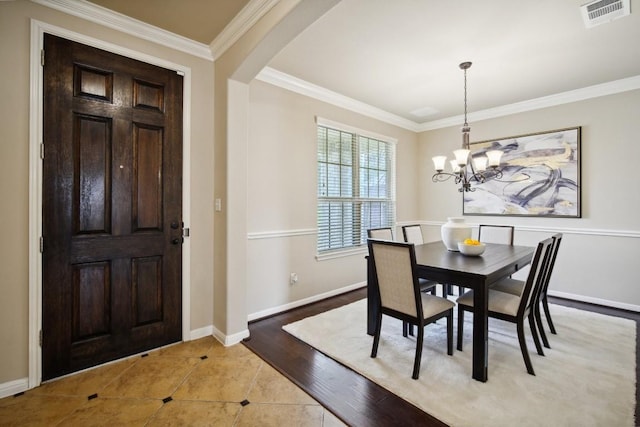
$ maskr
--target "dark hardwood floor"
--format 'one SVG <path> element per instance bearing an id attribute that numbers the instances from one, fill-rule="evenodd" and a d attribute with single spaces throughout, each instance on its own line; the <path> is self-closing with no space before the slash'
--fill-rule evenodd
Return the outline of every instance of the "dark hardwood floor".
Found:
<path id="1" fill-rule="evenodd" d="M 323 354 L 282 330 L 283 325 L 347 304 L 366 297 L 366 288 L 357 290 L 249 323 L 250 336 L 243 344 L 304 390 L 349 426 L 444 426 L 447 425 L 411 404 Z M 550 303 L 631 319 L 637 323 L 640 319 L 640 313 L 632 312 L 573 301 L 549 297 Z M 636 378 L 638 378 L 638 345 L 640 335 L 636 326 Z M 636 385 L 636 402 L 639 401 L 638 385 Z M 638 419 L 638 403 L 636 403 L 636 419 Z"/>

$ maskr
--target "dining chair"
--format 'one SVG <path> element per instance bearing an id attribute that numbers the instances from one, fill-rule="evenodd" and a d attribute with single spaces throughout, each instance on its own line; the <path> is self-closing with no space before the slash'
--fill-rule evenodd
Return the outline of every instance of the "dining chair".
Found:
<path id="1" fill-rule="evenodd" d="M 516 295 L 491 289 L 488 290 L 488 316 L 516 324 L 519 343 L 527 371 L 530 375 L 535 375 L 526 344 L 524 329 L 524 323 L 527 318 L 538 354 L 545 356 L 536 330 L 534 308 L 536 302 L 535 297 L 543 283 L 546 263 L 551 254 L 551 249 L 553 242 L 553 238 L 548 238 L 538 243 L 532 260 L 528 276 L 521 294 Z M 463 337 L 464 311 L 474 311 L 474 291 L 472 290 L 457 298 L 458 308 L 457 349 L 462 351 Z"/>
<path id="2" fill-rule="evenodd" d="M 563 233 L 558 233 L 551 237 L 554 239 L 554 246 L 551 258 L 548 263 L 548 266 L 544 284 L 541 289 L 539 299 L 542 305 L 551 333 L 556 335 L 557 333 L 551 318 L 549 310 L 547 294 L 550 279 L 554 268 L 557 255 L 561 241 L 563 237 Z M 542 329 L 540 312 L 538 306 L 538 316 L 540 329 Z"/>
<path id="3" fill-rule="evenodd" d="M 418 224 L 414 225 L 410 225 L 402 226 L 403 237 L 405 242 L 408 242 L 416 244 L 423 244 L 424 242 L 421 226 Z"/>
<path id="4" fill-rule="evenodd" d="M 391 227 L 381 227 L 383 228 L 368 229 L 367 232 L 368 238 L 372 239 L 393 241 L 393 233 Z"/>
<path id="5" fill-rule="evenodd" d="M 513 245 L 515 226 L 480 224 L 478 228 L 478 240 L 484 243 L 489 243 L 508 244 Z M 458 295 L 462 295 L 465 291 L 463 287 L 458 286 L 459 291 Z"/>
<path id="6" fill-rule="evenodd" d="M 507 225 L 498 225 L 480 224 L 478 228 L 478 240 L 484 243 L 492 243 L 513 245 L 514 241 L 515 227 Z"/>
<path id="7" fill-rule="evenodd" d="M 514 239 L 514 233 L 515 227 L 506 225 L 496 225 L 480 224 L 478 230 L 478 240 L 484 243 L 491 243 L 508 244 L 513 245 Z"/>
<path id="8" fill-rule="evenodd" d="M 425 243 L 424 242 L 421 226 L 418 224 L 414 225 L 410 225 L 402 226 L 403 237 L 405 242 L 412 243 L 416 245 Z M 436 295 L 435 294 L 435 287 L 438 283 L 434 281 L 420 277 L 419 282 L 421 289 L 425 290 L 429 289 L 433 289 L 432 294 Z M 443 291 L 442 295 L 446 298 L 448 291 L 449 287 L 443 283 L 442 287 Z"/>
<path id="9" fill-rule="evenodd" d="M 369 255 L 373 262 L 374 273 L 377 279 L 378 305 L 374 338 L 371 353 L 372 358 L 376 358 L 380 339 L 382 320 L 383 314 L 417 326 L 417 334 L 416 347 L 412 378 L 418 380 L 421 361 L 425 326 L 445 317 L 447 324 L 447 355 L 453 355 L 453 311 L 454 303 L 444 298 L 421 292 L 418 282 L 414 244 L 377 240 L 368 240 Z"/>
<path id="10" fill-rule="evenodd" d="M 412 225 L 402 226 L 404 241 L 408 243 L 419 244 L 423 244 L 424 242 L 421 226 L 418 224 Z M 436 287 L 438 283 L 424 278 L 419 278 L 419 284 L 421 291 L 430 291 L 434 296 L 436 293 Z M 413 335 L 413 327 L 409 325 L 405 322 L 403 327 L 407 330 L 403 332 L 406 337 L 406 333 L 408 330 L 409 335 Z M 443 297 L 446 297 L 446 290 L 443 284 Z"/>
<path id="11" fill-rule="evenodd" d="M 393 235 L 391 227 L 382 227 L 380 228 L 372 229 L 368 229 L 367 232 L 369 238 L 379 240 L 393 241 Z M 436 291 L 436 287 L 437 283 L 429 280 L 423 279 L 419 279 L 419 285 L 422 292 L 429 292 L 435 296 Z M 413 329 L 407 322 L 403 322 L 403 336 L 413 335 Z"/>
<path id="12" fill-rule="evenodd" d="M 550 258 L 548 257 L 546 265 L 542 284 L 536 297 L 534 314 L 538 328 L 543 344 L 546 348 L 551 348 L 543 326 L 540 305 L 543 308 L 550 330 L 552 334 L 557 334 L 549 311 L 547 293 L 550 280 L 559 248 L 563 235 L 562 233 L 557 233 L 551 237 L 553 241 Z M 525 281 L 509 278 L 505 278 L 491 285 L 491 289 L 516 295 L 520 295 L 525 285 Z"/>

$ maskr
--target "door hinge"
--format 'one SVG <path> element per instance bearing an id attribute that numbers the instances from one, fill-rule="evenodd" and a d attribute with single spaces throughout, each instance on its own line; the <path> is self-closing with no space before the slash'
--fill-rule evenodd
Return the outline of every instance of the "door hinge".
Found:
<path id="1" fill-rule="evenodd" d="M 189 237 L 190 235 L 190 229 L 188 228 L 183 228 L 183 237 Z"/>
<path id="2" fill-rule="evenodd" d="M 41 51 L 41 66 L 43 66 L 44 68 L 45 62 L 45 51 L 43 48 Z"/>
<path id="3" fill-rule="evenodd" d="M 44 251 L 44 240 L 43 236 L 40 236 L 39 241 L 39 247 L 40 253 L 43 253 Z"/>
<path id="4" fill-rule="evenodd" d="M 41 143 L 40 146 L 40 155 L 41 159 L 44 159 L 45 157 L 45 147 L 44 143 Z"/>
<path id="5" fill-rule="evenodd" d="M 41 329 L 39 332 L 39 343 L 40 347 L 42 347 L 43 341 L 43 333 Z"/>

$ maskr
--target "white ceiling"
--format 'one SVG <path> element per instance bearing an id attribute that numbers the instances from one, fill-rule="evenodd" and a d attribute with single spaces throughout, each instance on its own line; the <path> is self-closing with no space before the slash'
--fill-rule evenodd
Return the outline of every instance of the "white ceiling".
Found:
<path id="1" fill-rule="evenodd" d="M 418 123 L 427 122 L 463 114 L 463 74 L 458 65 L 464 61 L 474 62 L 467 75 L 469 112 L 488 109 L 640 75 L 640 0 L 632 0 L 631 15 L 586 30 L 579 8 L 584 0 L 392 0 L 343 0 L 290 43 L 270 64 L 272 68 Z M 421 109 L 434 110 L 432 115 L 415 116 L 410 112 Z"/>
<path id="2" fill-rule="evenodd" d="M 470 124 L 476 112 L 635 77 L 634 86 L 640 78 L 640 0 L 631 0 L 631 15 L 588 29 L 582 19 L 579 6 L 588 0 L 342 0 L 283 49 L 269 64 L 270 69 L 371 106 L 405 122 L 423 124 L 460 116 L 463 111 L 463 73 L 457 65 L 465 60 L 474 63 L 468 71 L 468 103 Z M 116 11 L 186 37 L 194 37 L 194 26 L 207 27 L 210 33 L 199 27 L 200 43 L 211 43 L 201 37 L 216 37 L 223 26 L 220 22 L 208 24 L 201 18 L 221 10 L 229 11 L 229 0 L 191 0 L 185 3 L 177 0 L 136 0 L 136 9 L 130 9 L 133 2 L 121 0 L 92 0 Z M 158 9 L 179 9 L 180 13 L 159 14 Z M 432 114 L 413 115 L 414 110 L 432 110 Z"/>

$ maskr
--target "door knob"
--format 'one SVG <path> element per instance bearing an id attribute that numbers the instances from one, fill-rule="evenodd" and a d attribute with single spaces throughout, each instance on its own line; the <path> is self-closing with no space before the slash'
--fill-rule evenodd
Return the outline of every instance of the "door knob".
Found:
<path id="1" fill-rule="evenodd" d="M 175 245 L 180 244 L 183 242 L 183 238 L 175 238 L 170 242 Z"/>

